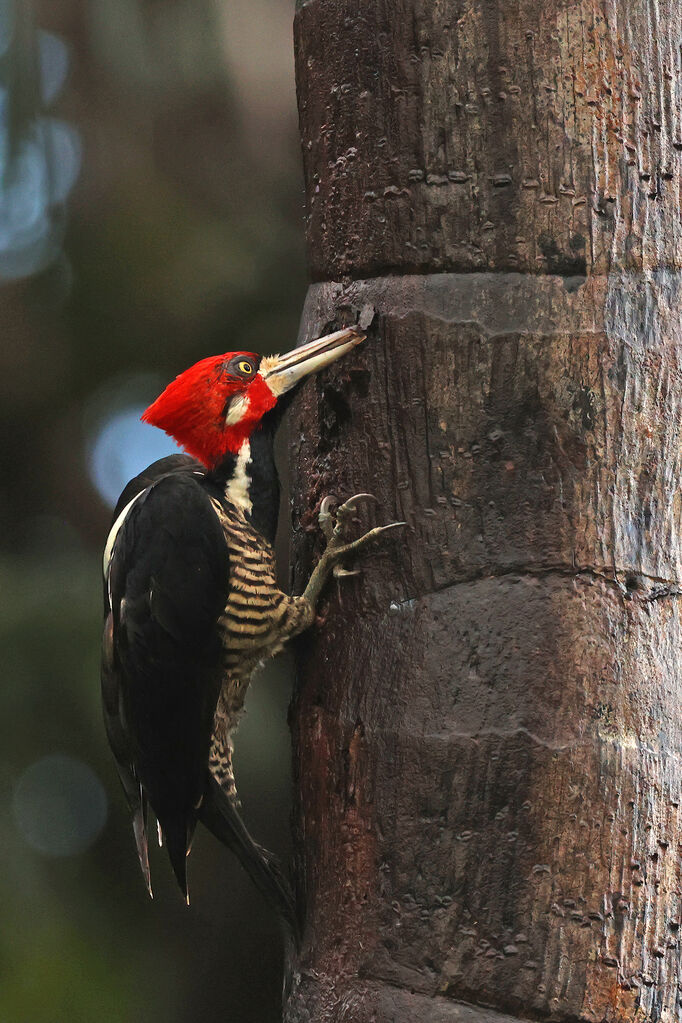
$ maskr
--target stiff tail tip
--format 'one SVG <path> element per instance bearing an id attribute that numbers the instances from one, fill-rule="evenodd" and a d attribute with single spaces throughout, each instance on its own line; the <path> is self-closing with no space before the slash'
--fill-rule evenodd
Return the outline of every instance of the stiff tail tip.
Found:
<path id="1" fill-rule="evenodd" d="M 153 899 L 147 841 L 145 815 L 143 807 L 138 807 L 133 816 L 133 828 L 138 857 L 141 869 L 149 897 Z"/>
<path id="2" fill-rule="evenodd" d="M 189 897 L 187 879 L 188 830 L 186 818 L 162 818 L 160 823 L 166 847 L 173 871 L 186 902 L 189 906 Z"/>

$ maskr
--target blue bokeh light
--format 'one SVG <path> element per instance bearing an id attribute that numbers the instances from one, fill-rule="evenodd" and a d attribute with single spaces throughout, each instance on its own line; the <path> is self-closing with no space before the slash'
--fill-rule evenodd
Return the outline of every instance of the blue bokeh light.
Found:
<path id="1" fill-rule="evenodd" d="M 145 406 L 133 406 L 116 411 L 102 424 L 92 443 L 88 457 L 88 465 L 90 476 L 98 492 L 110 506 L 114 507 L 121 492 L 129 480 L 143 470 L 153 461 L 181 450 L 174 441 L 160 430 L 139 420 Z"/>
<path id="2" fill-rule="evenodd" d="M 45 109 L 56 99 L 66 80 L 69 64 L 69 51 L 63 40 L 49 32 L 34 32 L 30 6 L 0 1 L 0 167 L 0 279 L 10 280 L 42 272 L 60 257 L 65 231 L 65 204 L 79 174 L 82 158 L 82 146 L 79 133 L 72 125 L 45 114 Z"/>
<path id="3" fill-rule="evenodd" d="M 19 778 L 14 791 L 13 810 L 18 829 L 29 846 L 46 856 L 73 856 L 86 851 L 101 832 L 107 819 L 107 800 L 104 788 L 93 770 L 83 762 L 65 755 L 50 755 L 39 760 L 28 767 Z"/>
<path id="4" fill-rule="evenodd" d="M 42 101 L 46 106 L 52 103 L 58 95 L 64 84 L 69 70 L 69 54 L 68 47 L 62 39 L 50 32 L 39 30 L 37 34 L 39 49 L 39 59 L 40 81 Z"/>

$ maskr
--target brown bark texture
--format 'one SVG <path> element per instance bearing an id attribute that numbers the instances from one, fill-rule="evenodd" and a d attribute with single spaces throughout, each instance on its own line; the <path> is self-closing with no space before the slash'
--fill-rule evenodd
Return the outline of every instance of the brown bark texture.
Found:
<path id="1" fill-rule="evenodd" d="M 377 520 L 406 519 L 405 534 L 362 559 L 363 575 L 330 589 L 323 627 L 300 643 L 298 690 L 292 713 L 297 789 L 296 827 L 306 931 L 285 1010 L 286 1023 L 503 1023 L 513 1017 L 600 1022 L 680 1019 L 682 888 L 680 724 L 682 388 L 680 163 L 682 159 L 682 6 L 665 0 L 310 0 L 297 9 L 295 35 L 312 283 L 302 321 L 303 340 L 359 318 L 368 342 L 314 383 L 293 411 L 290 440 L 293 467 L 294 585 L 299 593 L 320 546 L 315 514 L 323 495 L 372 491 L 380 500 Z"/>

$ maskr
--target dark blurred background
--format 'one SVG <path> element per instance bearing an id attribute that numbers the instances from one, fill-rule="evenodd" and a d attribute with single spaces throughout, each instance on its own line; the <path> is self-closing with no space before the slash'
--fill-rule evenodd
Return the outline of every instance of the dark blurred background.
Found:
<path id="1" fill-rule="evenodd" d="M 185 908 L 163 854 L 152 849 L 155 899 L 149 902 L 139 871 L 125 806 L 104 736 L 99 706 L 98 653 L 101 611 L 101 551 L 116 496 L 130 475 L 172 447 L 167 437 L 139 423 L 139 414 L 171 377 L 201 357 L 233 349 L 284 350 L 294 344 L 305 287 L 300 162 L 296 124 L 291 27 L 293 0 L 39 0 L 0 0 L 0 376 L 3 486 L 0 495 L 0 616 L 2 673 L 0 1021 L 4 1023 L 269 1022 L 279 1019 L 281 952 L 277 925 L 232 858 L 205 834 L 198 835 L 190 860 L 191 909 Z M 287 856 L 289 799 L 288 687 L 285 664 L 256 679 L 237 741 L 236 769 L 245 818 L 258 840 Z"/>

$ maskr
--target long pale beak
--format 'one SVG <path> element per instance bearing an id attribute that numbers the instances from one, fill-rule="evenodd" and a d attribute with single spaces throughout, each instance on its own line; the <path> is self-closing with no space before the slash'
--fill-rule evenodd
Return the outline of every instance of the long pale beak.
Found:
<path id="1" fill-rule="evenodd" d="M 318 371 L 336 361 L 366 339 L 364 335 L 354 328 L 346 328 L 310 342 L 283 355 L 263 358 L 260 365 L 259 373 L 263 376 L 272 392 L 278 397 L 291 389 L 300 381 L 307 376 Z"/>

